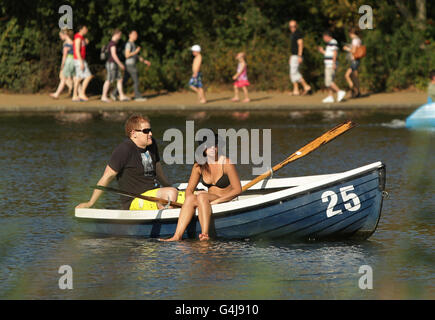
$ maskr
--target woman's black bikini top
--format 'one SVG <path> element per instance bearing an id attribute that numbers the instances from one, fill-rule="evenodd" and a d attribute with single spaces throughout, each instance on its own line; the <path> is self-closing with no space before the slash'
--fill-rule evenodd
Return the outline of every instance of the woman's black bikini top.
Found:
<path id="1" fill-rule="evenodd" d="M 211 184 L 207 183 L 203 180 L 203 176 L 201 173 L 200 182 L 209 189 L 211 186 L 215 186 L 222 189 L 227 187 L 231 184 L 227 175 L 223 173 L 219 180 L 215 183 L 217 184 Z"/>

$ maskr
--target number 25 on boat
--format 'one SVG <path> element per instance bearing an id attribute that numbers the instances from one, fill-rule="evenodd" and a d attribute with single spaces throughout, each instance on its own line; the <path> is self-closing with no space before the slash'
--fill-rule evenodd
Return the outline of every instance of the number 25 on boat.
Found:
<path id="1" fill-rule="evenodd" d="M 350 191 L 354 190 L 354 185 L 350 185 L 340 188 L 340 195 L 342 199 L 344 204 L 344 208 L 348 211 L 358 211 L 361 207 L 360 199 L 356 194 Z M 344 212 L 340 209 L 334 210 L 338 202 L 338 196 L 335 192 L 331 190 L 326 190 L 328 191 L 323 192 L 321 198 L 323 203 L 327 202 L 328 206 L 326 210 L 326 215 L 328 218 L 338 214 L 342 214 Z"/>

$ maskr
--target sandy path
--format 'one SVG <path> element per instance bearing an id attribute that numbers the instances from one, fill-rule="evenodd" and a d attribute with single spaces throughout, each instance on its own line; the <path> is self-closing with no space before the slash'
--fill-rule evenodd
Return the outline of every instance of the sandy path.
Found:
<path id="1" fill-rule="evenodd" d="M 320 93 L 309 96 L 296 97 L 280 92 L 250 92 L 251 103 L 235 103 L 230 101 L 232 94 L 231 90 L 213 93 L 207 93 L 208 104 L 199 104 L 195 94 L 190 92 L 179 92 L 157 95 L 148 95 L 148 100 L 143 102 L 134 101 L 105 103 L 100 101 L 98 96 L 92 96 L 88 102 L 73 102 L 64 95 L 59 100 L 54 100 L 46 94 L 0 94 L 0 112 L 54 112 L 58 111 L 73 112 L 128 111 L 188 111 L 263 110 L 344 110 L 367 109 L 389 109 L 416 108 L 426 102 L 427 96 L 425 92 L 405 92 L 373 94 L 356 99 L 348 99 L 340 103 L 324 104 L 320 101 L 327 95 Z"/>

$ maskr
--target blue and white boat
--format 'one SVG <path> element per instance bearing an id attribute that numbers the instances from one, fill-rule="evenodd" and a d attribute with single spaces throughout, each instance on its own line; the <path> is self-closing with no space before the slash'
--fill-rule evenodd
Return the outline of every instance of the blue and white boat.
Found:
<path id="1" fill-rule="evenodd" d="M 381 162 L 377 162 L 342 173 L 288 178 L 272 178 L 258 183 L 232 201 L 212 206 L 212 234 L 217 238 L 231 239 L 274 238 L 286 238 L 304 240 L 347 239 L 366 239 L 375 232 L 381 215 L 386 176 L 385 165 Z M 96 234 L 119 236 L 131 236 L 151 238 L 163 238 L 172 236 L 176 228 L 180 209 L 166 209 L 151 211 L 139 211 L 81 208 L 75 210 L 75 216 L 84 231 Z M 197 238 L 201 230 L 199 220 L 195 217 L 184 234 L 184 238 Z M 180 189 L 186 189 L 187 183 L 176 185 Z M 248 182 L 243 180 L 242 185 Z"/>
<path id="2" fill-rule="evenodd" d="M 406 120 L 405 124 L 407 128 L 418 129 L 431 128 L 435 128 L 435 103 L 429 100 L 428 103 L 421 106 L 412 113 Z"/>

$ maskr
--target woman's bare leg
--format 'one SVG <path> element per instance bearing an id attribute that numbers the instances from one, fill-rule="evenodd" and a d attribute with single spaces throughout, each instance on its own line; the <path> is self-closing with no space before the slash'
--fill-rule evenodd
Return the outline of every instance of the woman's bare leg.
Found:
<path id="1" fill-rule="evenodd" d="M 181 240 L 183 235 L 189 224 L 195 212 L 195 209 L 197 205 L 197 198 L 195 195 L 191 195 L 186 197 L 185 201 L 180 211 L 180 215 L 179 216 L 176 230 L 174 234 L 171 238 L 167 239 L 160 239 L 163 241 L 177 241 Z"/>
<path id="2" fill-rule="evenodd" d="M 198 217 L 201 227 L 202 234 L 207 236 L 208 239 L 210 222 L 211 218 L 211 207 L 210 202 L 218 198 L 218 196 L 213 194 L 206 193 L 202 193 L 197 196 L 198 208 Z"/>
<path id="3" fill-rule="evenodd" d="M 347 70 L 345 74 L 345 78 L 348 84 L 350 89 L 352 90 L 354 85 L 351 78 L 352 69 L 351 68 L 347 69 Z"/>

